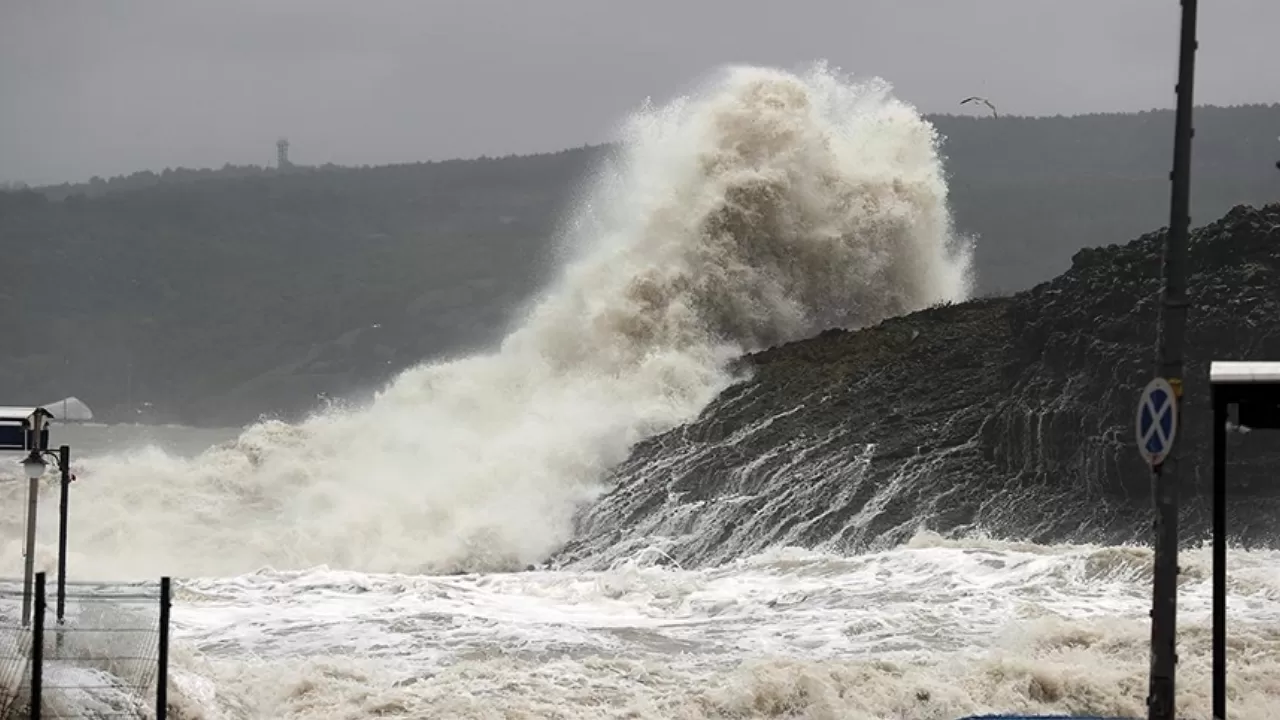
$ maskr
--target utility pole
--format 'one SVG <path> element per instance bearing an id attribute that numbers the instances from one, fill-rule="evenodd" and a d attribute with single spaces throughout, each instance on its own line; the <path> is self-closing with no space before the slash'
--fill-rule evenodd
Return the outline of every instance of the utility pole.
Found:
<path id="1" fill-rule="evenodd" d="M 1164 281 L 1158 349 L 1159 355 L 1157 376 L 1166 379 L 1173 391 L 1175 412 L 1180 414 L 1183 391 L 1184 341 L 1188 302 L 1186 294 L 1186 256 L 1190 222 L 1189 211 L 1194 65 L 1196 48 L 1197 0 L 1181 0 L 1181 23 L 1170 213 L 1164 261 Z M 1167 455 L 1152 468 L 1154 497 L 1156 506 L 1151 645 L 1151 666 L 1148 701 L 1148 720 L 1176 720 L 1175 696 L 1178 553 L 1178 490 L 1175 434 Z"/>

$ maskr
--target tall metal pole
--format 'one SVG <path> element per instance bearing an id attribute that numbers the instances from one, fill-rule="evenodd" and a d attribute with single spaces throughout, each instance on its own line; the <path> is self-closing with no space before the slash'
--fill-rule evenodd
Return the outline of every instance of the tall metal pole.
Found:
<path id="1" fill-rule="evenodd" d="M 1186 255 L 1190 221 L 1189 209 L 1194 66 L 1197 0 L 1182 0 L 1179 60 L 1170 217 L 1164 261 L 1164 287 L 1159 338 L 1158 373 L 1172 385 L 1180 415 L 1183 391 L 1184 340 L 1188 302 L 1186 295 Z M 1153 487 L 1156 507 L 1150 678 L 1148 701 L 1148 719 L 1153 720 L 1175 720 L 1175 696 L 1178 551 L 1178 492 L 1175 436 L 1174 443 L 1164 461 L 1153 468 Z"/>
<path id="2" fill-rule="evenodd" d="M 70 462 L 70 447 L 62 444 L 59 449 L 60 489 L 59 522 L 58 571 L 56 609 L 56 619 L 58 624 L 62 624 L 65 616 L 66 579 L 66 561 L 69 497 L 69 486 L 71 481 Z"/>

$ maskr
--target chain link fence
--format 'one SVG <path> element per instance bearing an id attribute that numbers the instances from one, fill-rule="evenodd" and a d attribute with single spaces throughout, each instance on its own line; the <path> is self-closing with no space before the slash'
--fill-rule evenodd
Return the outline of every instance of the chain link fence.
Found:
<path id="1" fill-rule="evenodd" d="M 147 583 L 67 583 L 65 593 L 65 617 L 59 618 L 48 599 L 44 572 L 38 574 L 26 599 L 22 580 L 0 580 L 0 720 L 71 718 L 164 720 L 166 715 L 169 579 Z"/>

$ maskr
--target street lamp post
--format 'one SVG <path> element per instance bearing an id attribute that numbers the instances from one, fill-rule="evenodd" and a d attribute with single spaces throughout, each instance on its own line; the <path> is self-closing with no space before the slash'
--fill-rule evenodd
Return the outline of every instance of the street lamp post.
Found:
<path id="1" fill-rule="evenodd" d="M 38 506 L 39 481 L 46 469 L 45 463 L 38 450 L 32 450 L 22 463 L 28 482 L 28 507 L 26 523 L 26 536 L 24 548 L 24 579 L 23 590 L 22 623 L 24 627 L 29 625 L 31 619 L 32 603 L 32 586 L 34 571 L 34 555 Z"/>
<path id="2" fill-rule="evenodd" d="M 28 482 L 28 506 L 24 555 L 24 574 L 22 624 L 27 627 L 31 620 L 33 596 L 35 542 L 38 516 L 39 482 L 48 468 L 45 456 L 55 457 L 60 474 L 59 534 L 58 557 L 57 622 L 62 623 L 65 616 L 66 552 L 69 499 L 69 486 L 73 478 L 70 469 L 70 447 L 63 444 L 56 452 L 49 450 L 48 421 L 53 418 L 53 414 L 43 408 L 0 407 L 0 451 L 20 451 L 26 453 L 21 463 Z"/>
<path id="3" fill-rule="evenodd" d="M 32 449 L 22 462 L 28 482 L 28 509 L 24 577 L 24 598 L 23 621 L 24 625 L 28 622 L 34 573 L 34 555 L 38 510 L 38 498 L 39 482 L 48 467 L 43 455 L 54 455 L 52 451 Z M 66 562 L 68 513 L 69 507 L 69 485 L 73 478 L 70 469 L 70 447 L 62 444 L 57 451 L 57 467 L 60 472 L 59 534 L 57 561 L 58 569 L 56 609 L 56 619 L 60 625 L 64 620 L 65 612 Z"/>
<path id="4" fill-rule="evenodd" d="M 56 617 L 58 624 L 62 624 L 65 616 L 66 584 L 66 560 L 69 502 L 69 487 L 73 477 L 70 470 L 70 446 L 62 445 L 59 449 L 60 490 L 59 509 L 59 533 L 57 562 L 58 566 L 56 597 Z"/>

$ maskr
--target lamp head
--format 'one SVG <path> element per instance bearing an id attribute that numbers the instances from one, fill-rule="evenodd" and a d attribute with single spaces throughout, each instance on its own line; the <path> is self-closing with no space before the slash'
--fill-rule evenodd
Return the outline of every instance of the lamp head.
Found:
<path id="1" fill-rule="evenodd" d="M 43 458 L 38 451 L 33 450 L 22 462 L 27 479 L 37 479 L 43 476 L 46 469 L 46 464 Z"/>

